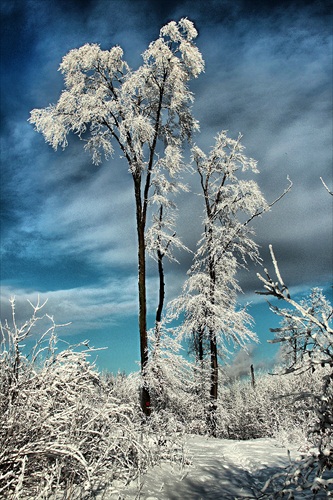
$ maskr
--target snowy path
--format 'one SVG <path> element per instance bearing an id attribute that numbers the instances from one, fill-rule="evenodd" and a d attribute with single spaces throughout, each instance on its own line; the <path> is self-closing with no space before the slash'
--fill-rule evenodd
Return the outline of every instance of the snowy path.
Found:
<path id="1" fill-rule="evenodd" d="M 142 479 L 140 487 L 137 481 L 129 485 L 121 494 L 120 498 L 126 500 L 136 499 L 149 500 L 218 500 L 255 499 L 260 497 L 260 490 L 266 481 L 270 477 L 280 468 L 285 466 L 289 463 L 287 450 L 278 446 L 274 439 L 261 439 L 246 441 L 238 441 L 222 440 L 197 436 L 187 437 L 187 445 L 188 455 L 192 463 L 181 470 L 178 465 L 164 464 L 152 468 Z M 296 457 L 297 452 L 293 450 L 292 458 Z M 296 496 L 295 498 L 306 498 L 304 494 L 300 497 Z M 112 494 L 109 498 L 115 498 Z"/>

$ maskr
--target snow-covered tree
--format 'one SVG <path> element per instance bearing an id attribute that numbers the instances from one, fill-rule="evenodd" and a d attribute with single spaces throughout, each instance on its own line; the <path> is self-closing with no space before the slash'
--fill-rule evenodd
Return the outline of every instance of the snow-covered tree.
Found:
<path id="1" fill-rule="evenodd" d="M 188 380 L 189 364 L 180 354 L 182 348 L 179 342 L 172 336 L 172 332 L 167 328 L 163 314 L 165 299 L 165 278 L 164 263 L 165 257 L 170 261 L 177 261 L 174 255 L 174 249 L 188 250 L 177 236 L 175 230 L 176 206 L 172 198 L 181 190 L 186 192 L 188 187 L 179 181 L 179 173 L 176 169 L 169 178 L 163 173 L 163 161 L 154 171 L 152 178 L 152 184 L 154 191 L 151 197 L 151 201 L 158 209 L 153 213 L 152 222 L 146 234 L 146 246 L 148 254 L 157 262 L 158 272 L 158 303 L 155 318 L 155 326 L 149 333 L 149 345 L 150 357 L 145 370 L 145 380 L 152 393 L 153 404 L 154 408 L 160 410 L 168 405 L 171 412 L 175 407 L 171 400 L 175 399 L 182 400 L 178 393 L 185 389 L 184 380 Z M 178 152 L 169 147 L 166 152 L 165 159 L 178 165 L 180 171 L 183 164 Z"/>
<path id="2" fill-rule="evenodd" d="M 170 148 L 166 148 L 165 154 L 165 158 L 157 164 L 152 176 L 152 181 L 153 193 L 150 199 L 150 203 L 158 208 L 152 215 L 152 224 L 148 229 L 146 235 L 146 247 L 148 254 L 158 263 L 159 289 L 159 296 L 155 319 L 155 333 L 158 338 L 165 298 L 164 266 L 163 261 L 165 257 L 171 262 L 177 260 L 174 255 L 174 249 L 188 250 L 186 247 L 176 235 L 175 226 L 176 212 L 177 208 L 173 199 L 175 195 L 181 191 L 188 191 L 187 186 L 180 181 L 179 176 L 180 172 L 185 169 L 179 149 Z M 172 169 L 167 167 L 167 163 L 174 164 Z M 166 170 L 169 174 L 169 178 L 164 174 Z"/>
<path id="3" fill-rule="evenodd" d="M 67 146 L 67 135 L 72 132 L 85 142 L 84 148 L 91 154 L 94 163 L 100 163 L 102 152 L 107 160 L 113 153 L 115 144 L 125 159 L 133 181 L 136 211 L 138 254 L 139 318 L 141 366 L 143 372 L 148 359 L 146 287 L 146 231 L 148 223 L 148 211 L 154 170 L 163 162 L 163 168 L 171 175 L 179 169 L 180 151 L 184 140 L 189 139 L 198 126 L 191 113 L 192 94 L 188 87 L 189 80 L 196 77 L 203 71 L 204 65 L 202 57 L 194 42 L 197 32 L 192 22 L 185 18 L 177 23 L 173 21 L 162 28 L 158 39 L 151 43 L 143 55 L 143 64 L 134 72 L 123 59 L 123 52 L 119 45 L 105 51 L 95 44 L 87 44 L 71 51 L 63 58 L 60 68 L 65 78 L 65 88 L 56 105 L 51 105 L 44 109 L 34 109 L 31 113 L 30 121 L 54 149 Z M 141 405 L 144 412 L 149 414 L 150 400 L 148 388 L 144 386 L 142 390 Z"/>
<path id="4" fill-rule="evenodd" d="M 280 327 L 276 329 L 271 329 L 271 331 L 276 332 L 276 341 L 280 342 L 282 338 L 281 353 L 283 359 L 288 366 L 295 366 L 301 362 L 316 345 L 312 340 L 312 336 L 322 336 L 321 328 L 310 320 L 304 324 L 302 313 L 296 310 L 273 308 L 282 318 Z M 308 297 L 300 301 L 299 305 L 311 315 L 321 321 L 323 314 L 327 317 L 330 316 L 332 308 L 320 288 L 315 287 L 311 291 Z M 311 331 L 311 335 L 307 333 Z"/>
<path id="5" fill-rule="evenodd" d="M 300 489 L 311 489 L 315 494 L 318 490 L 332 488 L 333 478 L 326 475 L 333 467 L 333 330 L 332 326 L 333 310 L 318 288 L 311 292 L 310 299 L 301 303 L 291 298 L 289 291 L 282 278 L 272 246 L 269 247 L 276 276 L 275 282 L 265 268 L 265 276 L 258 274 L 265 290 L 257 293 L 278 298 L 290 306 L 289 310 L 271 306 L 273 311 L 297 326 L 297 335 L 296 351 L 297 364 L 292 358 L 290 366 L 286 368 L 286 373 L 320 372 L 322 380 L 320 389 L 315 395 L 311 391 L 294 394 L 296 400 L 311 400 L 317 416 L 317 421 L 308 431 L 317 448 L 315 452 L 310 454 L 292 468 L 289 474 L 292 483 L 296 483 Z M 280 342 L 288 345 L 295 334 L 290 335 L 290 331 L 283 325 L 279 328 L 273 330 L 278 336 L 270 342 Z"/>
<path id="6" fill-rule="evenodd" d="M 239 174 L 244 171 L 257 172 L 256 161 L 243 155 L 244 148 L 240 142 L 241 136 L 236 140 L 229 138 L 226 131 L 222 131 L 216 138 L 216 142 L 208 156 L 196 146 L 192 150 L 196 169 L 199 175 L 205 207 L 203 224 L 204 228 L 182 295 L 171 304 L 172 314 L 179 316 L 184 313 L 184 321 L 181 327 L 183 335 L 194 339 L 199 363 L 210 357 L 210 409 L 213 414 L 215 410 L 218 391 L 218 357 L 227 358 L 231 345 L 244 346 L 247 340 L 256 340 L 256 336 L 248 327 L 251 319 L 245 310 L 237 306 L 237 294 L 240 290 L 236 277 L 237 268 L 246 266 L 247 259 L 259 261 L 258 247 L 253 238 L 254 231 L 249 222 L 269 209 L 257 183 L 252 180 L 242 179 Z"/>

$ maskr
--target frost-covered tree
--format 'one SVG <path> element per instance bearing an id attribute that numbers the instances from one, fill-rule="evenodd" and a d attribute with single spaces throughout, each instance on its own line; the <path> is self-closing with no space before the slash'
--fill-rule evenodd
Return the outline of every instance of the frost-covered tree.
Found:
<path id="1" fill-rule="evenodd" d="M 313 341 L 313 337 L 322 336 L 321 328 L 311 320 L 304 322 L 302 313 L 298 310 L 282 309 L 271 306 L 274 311 L 282 317 L 280 328 L 270 330 L 276 333 L 276 341 L 280 342 L 282 338 L 281 351 L 282 358 L 289 367 L 298 365 L 309 353 L 316 345 Z M 312 289 L 308 297 L 299 301 L 299 305 L 313 317 L 314 317 L 320 322 L 324 314 L 328 318 L 331 313 L 332 309 L 330 304 L 324 295 L 322 290 L 316 287 Z"/>
<path id="2" fill-rule="evenodd" d="M 281 309 L 275 306 L 271 306 L 272 310 L 297 326 L 297 363 L 292 362 L 286 369 L 286 373 L 302 373 L 306 371 L 313 373 L 319 371 L 322 381 L 320 389 L 316 394 L 304 391 L 294 395 L 295 399 L 299 401 L 310 399 L 317 416 L 316 424 L 309 428 L 309 434 L 316 447 L 316 451 L 305 456 L 302 461 L 294 466 L 289 473 L 289 479 L 301 489 L 310 489 L 315 493 L 320 489 L 332 491 L 333 481 L 331 472 L 333 468 L 333 332 L 332 324 L 333 309 L 317 288 L 310 296 L 310 300 L 302 303 L 291 298 L 289 291 L 282 278 L 272 246 L 270 246 L 270 251 L 277 281 L 272 278 L 267 269 L 265 269 L 265 276 L 258 274 L 258 278 L 263 282 L 264 290 L 256 293 L 277 298 L 284 301 L 290 306 L 289 310 Z M 278 336 L 272 342 L 278 342 L 289 345 L 291 338 L 290 332 L 283 325 L 278 329 L 274 329 Z"/>
<path id="3" fill-rule="evenodd" d="M 216 142 L 208 156 L 196 146 L 193 149 L 193 157 L 200 180 L 205 209 L 203 224 L 204 228 L 182 295 L 171 304 L 173 315 L 179 316 L 184 313 L 184 321 L 181 327 L 183 335 L 194 339 L 199 363 L 203 363 L 208 355 L 210 359 L 210 407 L 211 415 L 215 411 L 218 392 L 218 357 L 226 358 L 229 353 L 230 345 L 244 346 L 247 340 L 255 340 L 256 336 L 248 327 L 251 319 L 245 310 L 237 307 L 237 294 L 240 290 L 236 277 L 237 268 L 246 266 L 247 259 L 259 261 L 258 247 L 253 238 L 254 231 L 249 222 L 269 209 L 257 183 L 252 180 L 242 179 L 239 174 L 244 171 L 257 172 L 256 160 L 245 157 L 240 135 L 236 141 L 228 137 L 226 131 L 222 131 L 216 138 Z"/>
<path id="4" fill-rule="evenodd" d="M 151 203 L 156 205 L 157 209 L 153 216 L 153 221 L 147 232 L 146 239 L 147 251 L 157 263 L 158 271 L 158 303 L 155 318 L 155 327 L 149 331 L 149 345 L 150 357 L 146 370 L 146 379 L 152 392 L 153 406 L 159 410 L 169 407 L 169 411 L 174 412 L 176 407 L 180 411 L 182 405 L 186 406 L 189 402 L 184 402 L 184 392 L 189 390 L 189 375 L 191 375 L 191 364 L 181 356 L 182 345 L 173 337 L 172 332 L 167 326 L 163 313 L 165 302 L 165 279 L 164 262 L 166 257 L 169 262 L 178 262 L 174 254 L 175 248 L 189 251 L 177 236 L 175 230 L 176 205 L 173 200 L 174 195 L 181 191 L 187 191 L 188 187 L 179 181 L 179 172 L 174 171 L 172 176 L 166 177 L 161 168 L 157 168 L 152 178 L 152 184 L 155 190 L 151 198 Z M 176 157 L 177 152 L 173 152 L 170 160 L 181 166 L 182 160 Z M 179 403 L 174 404 L 175 400 Z"/>
<path id="5" fill-rule="evenodd" d="M 181 170 L 185 168 L 179 151 L 169 150 L 166 155 L 166 160 L 175 164 L 179 168 L 174 168 L 168 178 L 163 172 L 164 168 L 164 161 L 157 165 L 152 177 L 152 185 L 154 190 L 150 200 L 151 204 L 155 205 L 157 209 L 153 214 L 152 219 L 152 223 L 147 231 L 146 238 L 146 249 L 150 256 L 157 262 L 158 268 L 159 285 L 158 304 L 155 319 L 155 334 L 158 338 L 165 300 L 164 263 L 165 256 L 170 262 L 177 261 L 174 255 L 174 249 L 188 250 L 177 236 L 175 230 L 176 206 L 173 199 L 175 195 L 181 191 L 188 191 L 188 187 L 179 180 L 179 174 Z"/>
<path id="6" fill-rule="evenodd" d="M 87 44 L 71 51 L 63 58 L 60 68 L 65 78 L 65 88 L 56 104 L 43 109 L 33 109 L 30 120 L 54 149 L 67 146 L 67 137 L 70 132 L 78 135 L 85 143 L 84 149 L 91 153 L 93 162 L 99 163 L 103 152 L 106 159 L 113 155 L 115 144 L 125 159 L 134 187 L 138 249 L 139 322 L 140 338 L 141 367 L 143 372 L 148 360 L 146 287 L 146 233 L 153 174 L 159 166 L 170 175 L 179 169 L 180 151 L 184 140 L 189 139 L 198 126 L 191 113 L 192 94 L 188 87 L 189 80 L 196 77 L 203 71 L 204 65 L 202 57 L 194 42 L 197 32 L 192 22 L 184 18 L 177 23 L 173 21 L 162 28 L 158 39 L 151 43 L 143 55 L 143 64 L 136 70 L 132 70 L 123 59 L 123 52 L 119 45 L 105 51 L 95 44 Z M 144 412 L 149 414 L 150 400 L 148 387 L 144 385 L 141 398 L 141 405 Z"/>

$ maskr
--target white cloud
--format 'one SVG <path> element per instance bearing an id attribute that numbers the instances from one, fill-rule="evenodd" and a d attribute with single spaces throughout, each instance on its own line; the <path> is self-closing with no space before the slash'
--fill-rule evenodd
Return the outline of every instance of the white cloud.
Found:
<path id="1" fill-rule="evenodd" d="M 6 286 L 2 286 L 1 311 L 1 320 L 11 319 L 11 311 L 9 299 L 15 296 L 16 308 L 16 319 L 19 325 L 30 317 L 32 309 L 28 301 L 35 305 L 39 296 L 41 303 L 48 300 L 43 312 L 52 315 L 57 324 L 71 323 L 71 328 L 63 331 L 70 333 L 101 329 L 116 323 L 119 318 L 125 315 L 130 316 L 135 315 L 137 310 L 137 292 L 136 281 L 134 277 L 123 278 L 117 277 L 109 281 L 92 287 L 84 287 L 62 290 L 39 292 L 35 290 Z"/>

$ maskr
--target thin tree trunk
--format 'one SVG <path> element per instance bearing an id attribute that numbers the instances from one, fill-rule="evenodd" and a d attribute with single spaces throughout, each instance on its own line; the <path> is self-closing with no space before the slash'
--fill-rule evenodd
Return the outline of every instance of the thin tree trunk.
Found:
<path id="1" fill-rule="evenodd" d="M 163 263 L 163 259 L 164 255 L 158 247 L 157 254 L 158 264 L 159 286 L 159 300 L 155 318 L 155 341 L 154 350 L 152 354 L 153 358 L 153 372 L 156 379 L 159 388 L 158 392 L 159 398 L 159 404 L 165 404 L 164 389 L 163 379 L 163 375 L 160 368 L 160 351 L 161 329 L 162 312 L 163 310 L 165 294 L 164 272 Z M 162 206 L 160 212 L 160 220 L 162 220 Z"/>
<path id="2" fill-rule="evenodd" d="M 251 384 L 253 389 L 255 389 L 255 379 L 254 366 L 252 363 L 250 367 L 251 373 Z"/>
<path id="3" fill-rule="evenodd" d="M 201 395 L 203 402 L 205 399 L 205 387 L 204 366 L 204 350 L 203 337 L 204 333 L 202 328 L 200 328 L 198 336 L 198 341 L 197 350 L 200 367 L 201 373 L 200 372 L 201 386 Z"/>
<path id="4" fill-rule="evenodd" d="M 211 402 L 215 401 L 216 402 L 218 394 L 218 363 L 217 344 L 216 333 L 213 329 L 209 331 L 210 335 L 210 342 L 211 364 L 211 385 L 210 394 Z M 215 265 L 213 259 L 214 258 L 210 258 L 209 264 L 210 280 L 210 302 L 212 306 L 215 304 L 215 292 L 216 280 Z M 212 240 L 212 233 L 210 228 L 209 233 L 210 240 Z"/>
<path id="5" fill-rule="evenodd" d="M 210 395 L 210 427 L 212 436 L 216 437 L 216 412 L 217 408 L 218 386 L 218 364 L 217 341 L 216 334 L 214 330 L 210 330 L 210 336 L 211 372 Z M 212 258 L 210 258 L 209 266 L 210 276 L 210 300 L 212 307 L 215 303 L 215 294 L 216 278 L 214 262 Z M 210 240 L 212 240 L 212 231 L 210 228 L 209 232 Z"/>
<path id="6" fill-rule="evenodd" d="M 210 341 L 211 361 L 211 382 L 210 395 L 211 401 L 215 401 L 217 400 L 218 392 L 218 368 L 217 351 L 216 338 L 217 337 L 213 336 Z"/>
<path id="7" fill-rule="evenodd" d="M 292 340 L 293 360 L 294 365 L 298 364 L 297 363 L 297 339 L 296 337 Z"/>
<path id="8" fill-rule="evenodd" d="M 203 332 L 201 328 L 198 335 L 198 344 L 197 348 L 198 352 L 198 358 L 201 365 L 203 364 L 204 357 L 203 338 Z"/>
<path id="9" fill-rule="evenodd" d="M 211 358 L 211 373 L 210 396 L 210 400 L 208 418 L 208 423 L 211 436 L 216 437 L 216 428 L 217 424 L 216 413 L 217 407 L 218 385 L 218 365 L 217 354 L 216 335 L 211 334 L 210 344 Z"/>
<path id="10" fill-rule="evenodd" d="M 156 313 L 156 323 L 160 323 L 161 321 L 163 308 L 164 306 L 165 292 L 164 271 L 162 258 L 163 260 L 163 255 L 161 251 L 157 249 L 158 262 L 159 284 L 159 300 L 158 307 Z"/>
<path id="11" fill-rule="evenodd" d="M 161 250 L 161 240 L 159 235 L 157 239 L 158 243 L 157 254 L 158 269 L 159 283 L 159 300 L 155 318 L 155 334 L 156 348 L 160 347 L 159 346 L 160 338 L 160 325 L 162 318 L 162 313 L 164 305 L 165 295 L 164 269 L 163 264 L 163 259 L 166 253 Z M 160 225 L 162 225 L 163 215 L 163 205 L 160 205 L 159 216 Z"/>
<path id="12" fill-rule="evenodd" d="M 141 389 L 141 406 L 143 413 L 149 416 L 151 411 L 151 404 L 149 391 L 145 381 L 145 370 L 148 360 L 148 347 L 147 324 L 146 288 L 146 269 L 145 246 L 145 234 L 144 236 L 145 225 L 142 216 L 142 206 L 141 201 L 140 178 L 134 179 L 135 185 L 136 211 L 137 230 L 138 240 L 138 278 L 139 300 L 139 321 L 140 343 L 141 371 L 143 379 L 143 385 Z"/>

